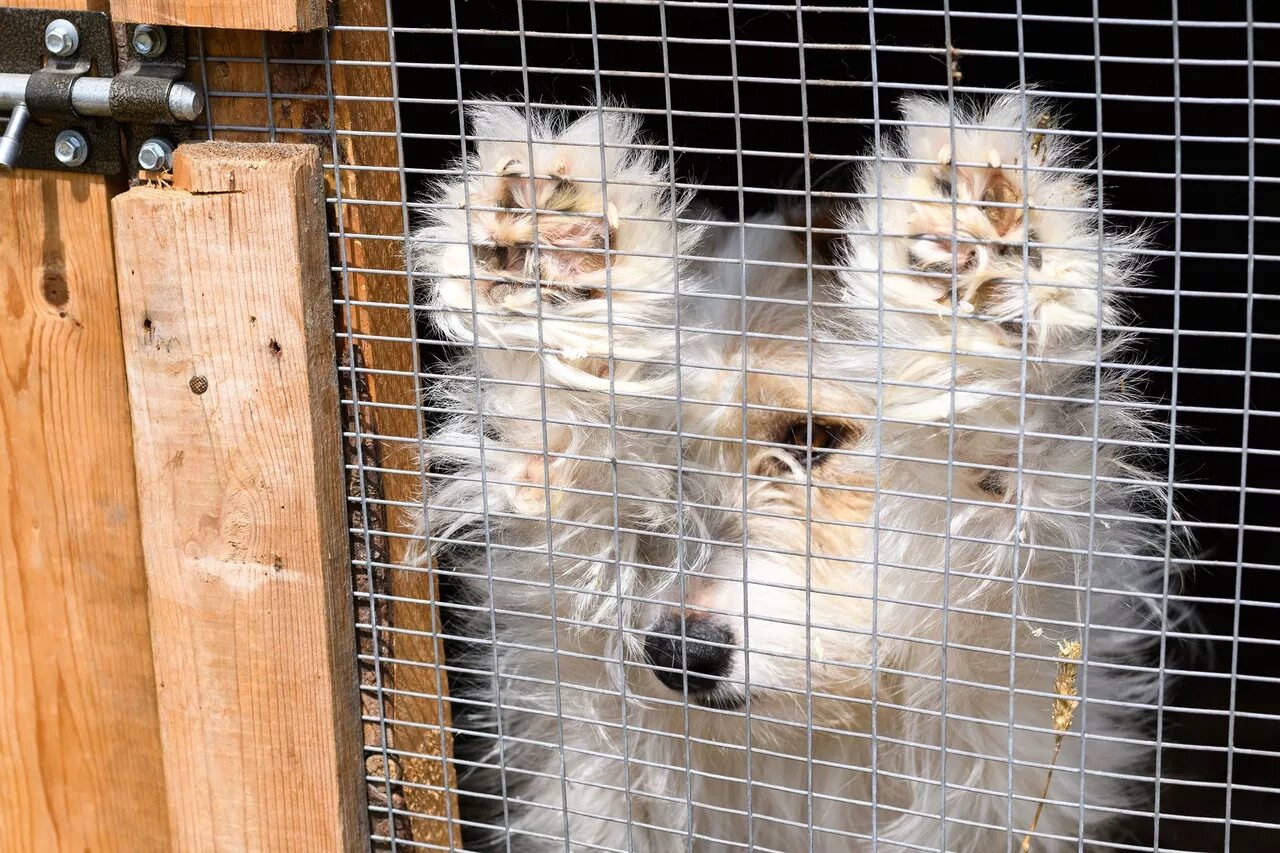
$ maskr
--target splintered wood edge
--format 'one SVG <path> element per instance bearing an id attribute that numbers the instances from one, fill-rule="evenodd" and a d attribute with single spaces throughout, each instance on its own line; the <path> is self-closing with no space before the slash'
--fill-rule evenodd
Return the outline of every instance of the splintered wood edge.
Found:
<path id="1" fill-rule="evenodd" d="M 172 187 L 196 194 L 252 191 L 258 182 L 260 170 L 269 165 L 292 163 L 295 167 L 320 173 L 320 158 L 315 146 L 302 144 L 265 143 L 203 142 L 181 145 L 174 153 Z"/>

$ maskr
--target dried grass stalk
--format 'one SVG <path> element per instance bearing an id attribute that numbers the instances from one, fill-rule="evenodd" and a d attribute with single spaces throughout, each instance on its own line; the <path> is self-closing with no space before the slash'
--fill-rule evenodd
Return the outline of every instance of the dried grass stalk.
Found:
<path id="1" fill-rule="evenodd" d="M 1055 733 L 1054 746 L 1042 793 L 1030 826 L 1021 846 L 1022 853 L 1028 852 L 1050 788 L 1052 777 L 1060 752 L 1064 735 L 1071 727 L 1076 709 L 1080 701 L 1077 691 L 1078 668 L 1082 653 L 1082 646 L 1079 640 L 1063 641 L 1058 644 L 1059 661 L 1053 690 L 1057 695 L 1052 706 L 1052 726 Z"/>

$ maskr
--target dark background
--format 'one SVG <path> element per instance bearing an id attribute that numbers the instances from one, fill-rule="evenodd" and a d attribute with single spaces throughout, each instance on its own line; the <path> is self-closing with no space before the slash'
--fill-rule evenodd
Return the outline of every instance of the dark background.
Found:
<path id="1" fill-rule="evenodd" d="M 1033 83 L 1052 98 L 1088 154 L 1103 156 L 1108 220 L 1119 227 L 1153 226 L 1155 247 L 1146 293 L 1131 302 L 1144 332 L 1131 379 L 1144 385 L 1148 398 L 1177 408 L 1172 429 L 1178 507 L 1196 538 L 1199 561 L 1183 586 L 1210 640 L 1194 643 L 1171 639 L 1164 662 L 1171 683 L 1165 698 L 1161 849 L 1224 850 L 1228 745 L 1233 745 L 1230 847 L 1237 850 L 1280 849 L 1280 830 L 1248 826 L 1248 821 L 1280 822 L 1280 444 L 1275 431 L 1280 321 L 1276 240 L 1280 210 L 1280 100 L 1280 3 L 1255 2 L 1255 28 L 1247 30 L 1245 2 L 1183 2 L 1175 29 L 1171 2 L 1101 2 L 1097 24 L 1089 2 L 1023 2 L 1023 22 L 973 13 L 1010 13 L 1015 2 L 952 2 L 950 20 L 907 3 L 877 4 L 873 55 L 867 11 L 828 2 L 819 11 L 728 10 L 725 5 L 591 4 L 577 0 L 523 3 L 523 40 L 516 3 L 499 0 L 406 0 L 394 4 L 406 157 L 417 194 L 459 154 L 458 97 L 526 100 L 521 49 L 527 55 L 529 101 L 585 105 L 600 91 L 644 111 L 649 138 L 676 145 L 678 177 L 715 188 L 700 194 L 736 219 L 741 198 L 747 215 L 777 203 L 776 188 L 793 185 L 804 152 L 800 96 L 807 98 L 813 173 L 869 151 L 872 115 L 895 118 L 894 103 L 905 92 L 933 89 L 946 96 L 946 36 L 959 52 L 956 92 Z M 1151 849 L 1155 821 L 1133 819 L 1122 841 Z M 667 108 L 710 114 L 667 118 Z M 1135 137 L 1178 133 L 1182 141 Z M 1234 731 L 1223 712 L 1235 701 Z M 735 99 L 738 112 L 768 117 L 734 120 Z M 801 25 L 805 86 L 801 89 Z M 1169 423 L 1167 407 L 1153 414 Z M 871 86 L 873 60 L 880 87 Z M 1249 146 L 1251 112 L 1256 142 Z"/>

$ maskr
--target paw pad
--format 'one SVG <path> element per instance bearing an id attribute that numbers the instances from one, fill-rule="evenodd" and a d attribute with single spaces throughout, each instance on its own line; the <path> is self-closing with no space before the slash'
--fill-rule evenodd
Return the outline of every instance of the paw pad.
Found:
<path id="1" fill-rule="evenodd" d="M 569 162 L 563 157 L 556 160 L 549 175 L 530 174 L 526 164 L 512 156 L 495 164 L 496 177 L 483 206 L 490 209 L 475 214 L 480 234 L 474 245 L 474 257 L 478 271 L 509 287 L 541 286 L 545 297 L 561 302 L 601 297 L 601 288 L 583 283 L 582 279 L 606 267 L 606 250 L 614 245 L 620 224 L 620 215 L 614 204 L 603 205 L 600 196 L 585 184 L 568 178 Z"/>

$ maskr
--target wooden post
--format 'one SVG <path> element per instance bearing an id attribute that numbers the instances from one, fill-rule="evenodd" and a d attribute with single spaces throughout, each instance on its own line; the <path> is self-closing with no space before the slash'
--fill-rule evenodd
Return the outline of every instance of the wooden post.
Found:
<path id="1" fill-rule="evenodd" d="M 0 851 L 160 851 L 168 848 L 168 826 L 127 399 L 110 235 L 107 182 L 100 176 L 28 172 L 0 177 L 0 426 Z"/>
<path id="2" fill-rule="evenodd" d="M 162 732 L 175 850 L 364 850 L 368 837 L 364 805 L 330 286 L 320 162 L 312 146 L 206 143 L 177 150 L 172 188 L 136 188 L 114 200 L 121 315 L 133 417 Z"/>
<path id="3" fill-rule="evenodd" d="M 211 27 L 231 29 L 293 31 L 305 31 L 324 27 L 327 22 L 326 0 L 110 0 L 110 9 L 115 22 L 131 22 L 196 27 Z"/>
<path id="4" fill-rule="evenodd" d="M 410 567 L 410 537 L 416 534 L 413 517 L 377 503 L 422 503 L 416 440 L 419 434 L 410 283 L 405 274 L 403 196 L 398 170 L 402 165 L 398 147 L 386 0 L 334 0 L 334 22 L 349 28 L 327 33 L 329 68 L 301 62 L 271 64 L 269 78 L 261 62 L 219 62 L 218 57 L 262 58 L 264 48 L 260 34 L 222 31 L 203 33 L 211 85 L 225 94 L 210 98 L 209 115 L 215 126 L 274 127 L 282 141 L 317 140 L 316 135 L 291 134 L 290 129 L 334 128 L 333 138 L 321 137 L 320 153 L 330 167 L 335 147 L 339 166 L 326 172 L 330 197 L 341 191 L 343 244 L 334 244 L 351 269 L 344 273 L 343 289 L 354 303 L 339 332 L 365 336 L 355 341 L 357 365 L 348 365 L 352 393 L 361 395 L 360 419 L 366 442 L 366 461 L 386 472 L 366 478 L 363 488 L 378 516 L 370 520 L 371 559 L 395 568 L 380 570 L 377 591 L 396 598 L 378 609 L 379 637 L 383 657 L 391 659 L 382 665 L 383 704 L 366 688 L 367 714 L 386 712 L 387 726 L 366 725 L 366 743 L 376 747 L 385 732 L 393 766 L 384 766 L 380 750 L 369 752 L 369 777 L 392 780 L 393 806 L 407 816 L 397 823 L 396 837 L 440 846 L 461 845 L 451 765 L 450 718 L 432 575 Z M 271 58 L 321 60 L 325 48 L 318 33 L 305 39 L 268 37 L 265 49 Z M 217 132 L 227 139 L 265 139 L 267 134 L 239 130 Z M 275 115 L 268 117 L 263 92 L 265 79 L 271 80 Z M 385 798 L 386 785 L 370 784 L 370 796 Z M 332 81 L 332 115 L 328 99 L 290 96 L 327 94 Z M 372 667 L 364 672 L 372 683 Z"/>
<path id="5" fill-rule="evenodd" d="M 394 133 L 397 128 L 386 3 L 382 0 L 349 0 L 338 8 L 339 23 L 384 28 L 336 32 L 329 53 L 336 60 L 364 60 L 364 64 L 335 65 L 332 76 L 335 95 L 378 95 L 388 100 L 335 100 L 335 126 L 341 130 L 377 131 L 385 135 L 342 134 L 337 138 L 340 166 L 382 166 L 387 171 L 341 170 L 343 197 L 360 202 L 345 207 L 346 250 L 349 266 L 368 271 L 349 275 L 350 298 L 360 304 L 352 310 L 350 332 L 370 336 L 359 344 L 371 403 L 361 413 L 380 439 L 383 474 L 379 483 L 382 499 L 420 505 L 424 500 L 419 454 L 427 451 L 414 443 L 420 436 L 419 389 L 415 376 L 414 340 L 413 287 L 405 272 L 403 194 L 398 169 L 403 167 Z M 436 820 L 410 820 L 412 839 L 441 845 L 462 844 L 457 825 L 458 808 L 449 758 L 453 741 L 441 732 L 451 724 L 446 690 L 434 578 L 424 570 L 393 568 L 387 571 L 387 589 L 394 597 L 389 620 L 396 631 L 390 638 L 390 680 L 395 690 L 390 728 L 393 745 L 399 753 L 406 808 L 413 813 L 435 816 Z M 396 568 L 410 565 L 412 540 L 400 535 L 386 538 L 386 561 Z M 415 535 L 416 515 L 386 511 L 383 529 L 391 533 Z M 452 816 L 452 826 L 441 819 Z"/>

